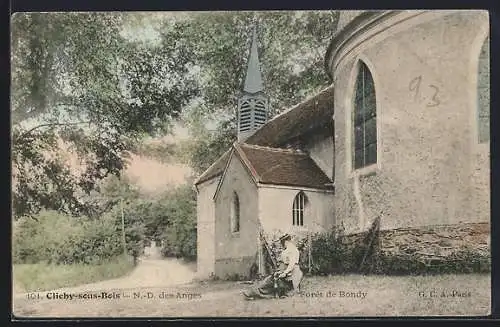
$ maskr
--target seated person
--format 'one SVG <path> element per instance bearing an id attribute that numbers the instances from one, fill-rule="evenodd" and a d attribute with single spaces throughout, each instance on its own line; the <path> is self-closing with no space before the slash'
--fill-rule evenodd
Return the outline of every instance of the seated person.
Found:
<path id="1" fill-rule="evenodd" d="M 266 277 L 260 284 L 260 285 L 252 290 L 244 291 L 243 294 L 247 299 L 262 298 L 267 298 L 275 296 L 282 297 L 288 295 L 292 290 L 295 294 L 300 292 L 300 284 L 303 274 L 299 266 L 299 256 L 300 254 L 297 248 L 293 243 L 289 234 L 285 234 L 280 239 L 281 244 L 284 248 L 281 254 L 277 271 Z"/>

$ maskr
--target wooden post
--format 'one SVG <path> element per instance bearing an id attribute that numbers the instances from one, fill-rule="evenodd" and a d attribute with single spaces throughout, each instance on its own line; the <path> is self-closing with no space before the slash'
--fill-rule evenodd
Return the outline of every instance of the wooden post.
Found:
<path id="1" fill-rule="evenodd" d="M 312 271 L 312 241 L 311 232 L 309 229 L 308 234 L 308 268 L 310 274 Z"/>
<path id="2" fill-rule="evenodd" d="M 257 237 L 258 251 L 258 273 L 259 275 L 263 275 L 262 266 L 262 243 L 261 236 L 261 232 L 260 229 Z"/>
<path id="3" fill-rule="evenodd" d="M 127 254 L 126 244 L 125 229 L 124 213 L 123 206 L 123 200 L 120 201 L 121 211 L 121 215 L 122 233 L 122 239 L 124 255 L 126 258 Z"/>

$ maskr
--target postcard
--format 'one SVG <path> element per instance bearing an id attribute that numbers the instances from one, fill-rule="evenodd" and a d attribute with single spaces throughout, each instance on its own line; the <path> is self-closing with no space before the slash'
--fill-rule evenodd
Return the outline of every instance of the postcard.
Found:
<path id="1" fill-rule="evenodd" d="M 18 13 L 11 16 L 12 102 L 12 244 L 13 318 L 21 318 L 352 317 L 457 316 L 487 316 L 491 313 L 490 176 L 490 79 L 489 12 L 478 10 L 429 10 L 329 11 L 98 12 Z"/>

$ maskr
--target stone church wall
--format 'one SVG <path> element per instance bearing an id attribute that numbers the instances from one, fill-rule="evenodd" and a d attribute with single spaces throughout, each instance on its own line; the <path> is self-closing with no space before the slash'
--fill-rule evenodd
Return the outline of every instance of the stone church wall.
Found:
<path id="1" fill-rule="evenodd" d="M 259 216 L 262 223 L 262 227 L 269 239 L 276 239 L 284 233 L 289 233 L 301 237 L 306 236 L 308 231 L 319 232 L 327 230 L 335 225 L 335 213 L 333 205 L 333 192 L 328 192 L 280 186 L 260 186 L 258 190 L 259 196 Z M 304 226 L 294 226 L 292 212 L 294 197 L 303 189 L 307 199 L 307 204 L 304 213 Z"/>
<path id="2" fill-rule="evenodd" d="M 215 218 L 215 206 L 213 198 L 218 182 L 220 178 L 214 178 L 198 185 L 197 202 L 197 277 L 202 279 L 208 277 L 215 272 Z"/>
<path id="3" fill-rule="evenodd" d="M 328 128 L 326 131 L 322 130 L 322 131 L 309 136 L 305 141 L 305 149 L 309 154 L 311 158 L 318 166 L 330 179 L 334 179 L 334 139 L 332 133 L 332 129 Z M 330 123 L 333 124 L 333 119 Z"/>
<path id="4" fill-rule="evenodd" d="M 336 216 L 350 233 L 365 230 L 377 215 L 381 215 L 381 229 L 442 224 L 457 224 L 463 222 L 486 222 L 490 221 L 489 204 L 489 143 L 479 145 L 477 137 L 477 67 L 479 52 L 488 30 L 488 17 L 486 12 L 425 12 L 418 15 L 406 12 L 365 30 L 349 40 L 348 45 L 337 54 L 332 69 L 335 87 L 335 198 Z M 353 171 L 351 150 L 353 141 L 351 122 L 353 95 L 358 60 L 363 60 L 373 75 L 376 93 L 377 115 L 377 164 Z"/>
<path id="5" fill-rule="evenodd" d="M 334 156 L 334 148 L 333 123 L 333 116 L 332 120 L 323 126 L 314 128 L 313 130 L 290 140 L 280 147 L 298 149 L 308 153 L 311 158 L 316 164 L 330 179 L 334 179 L 334 167 L 335 163 Z"/>
<path id="6" fill-rule="evenodd" d="M 250 272 L 251 265 L 256 263 L 258 235 L 258 223 L 257 219 L 258 197 L 257 188 L 251 179 L 250 175 L 237 157 L 233 156 L 231 160 L 226 174 L 218 192 L 215 202 L 215 215 L 216 219 L 215 232 L 215 275 L 221 278 L 225 278 L 232 275 L 236 274 L 243 276 Z M 238 194 L 240 207 L 240 231 L 236 233 L 231 232 L 231 209 L 234 191 Z"/>

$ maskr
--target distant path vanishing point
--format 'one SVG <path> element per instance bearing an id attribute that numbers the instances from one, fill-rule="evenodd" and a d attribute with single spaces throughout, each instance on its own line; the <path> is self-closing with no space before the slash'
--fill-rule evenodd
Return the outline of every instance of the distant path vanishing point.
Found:
<path id="1" fill-rule="evenodd" d="M 162 287 L 167 287 L 185 284 L 192 282 L 195 277 L 196 271 L 178 259 L 172 258 L 162 259 L 158 247 L 148 247 L 145 252 L 146 255 L 139 260 L 138 264 L 131 273 L 123 277 L 82 285 L 62 288 L 49 291 L 60 292 L 88 292 L 119 289 Z M 15 297 L 18 297 L 23 294 L 16 294 Z"/>

